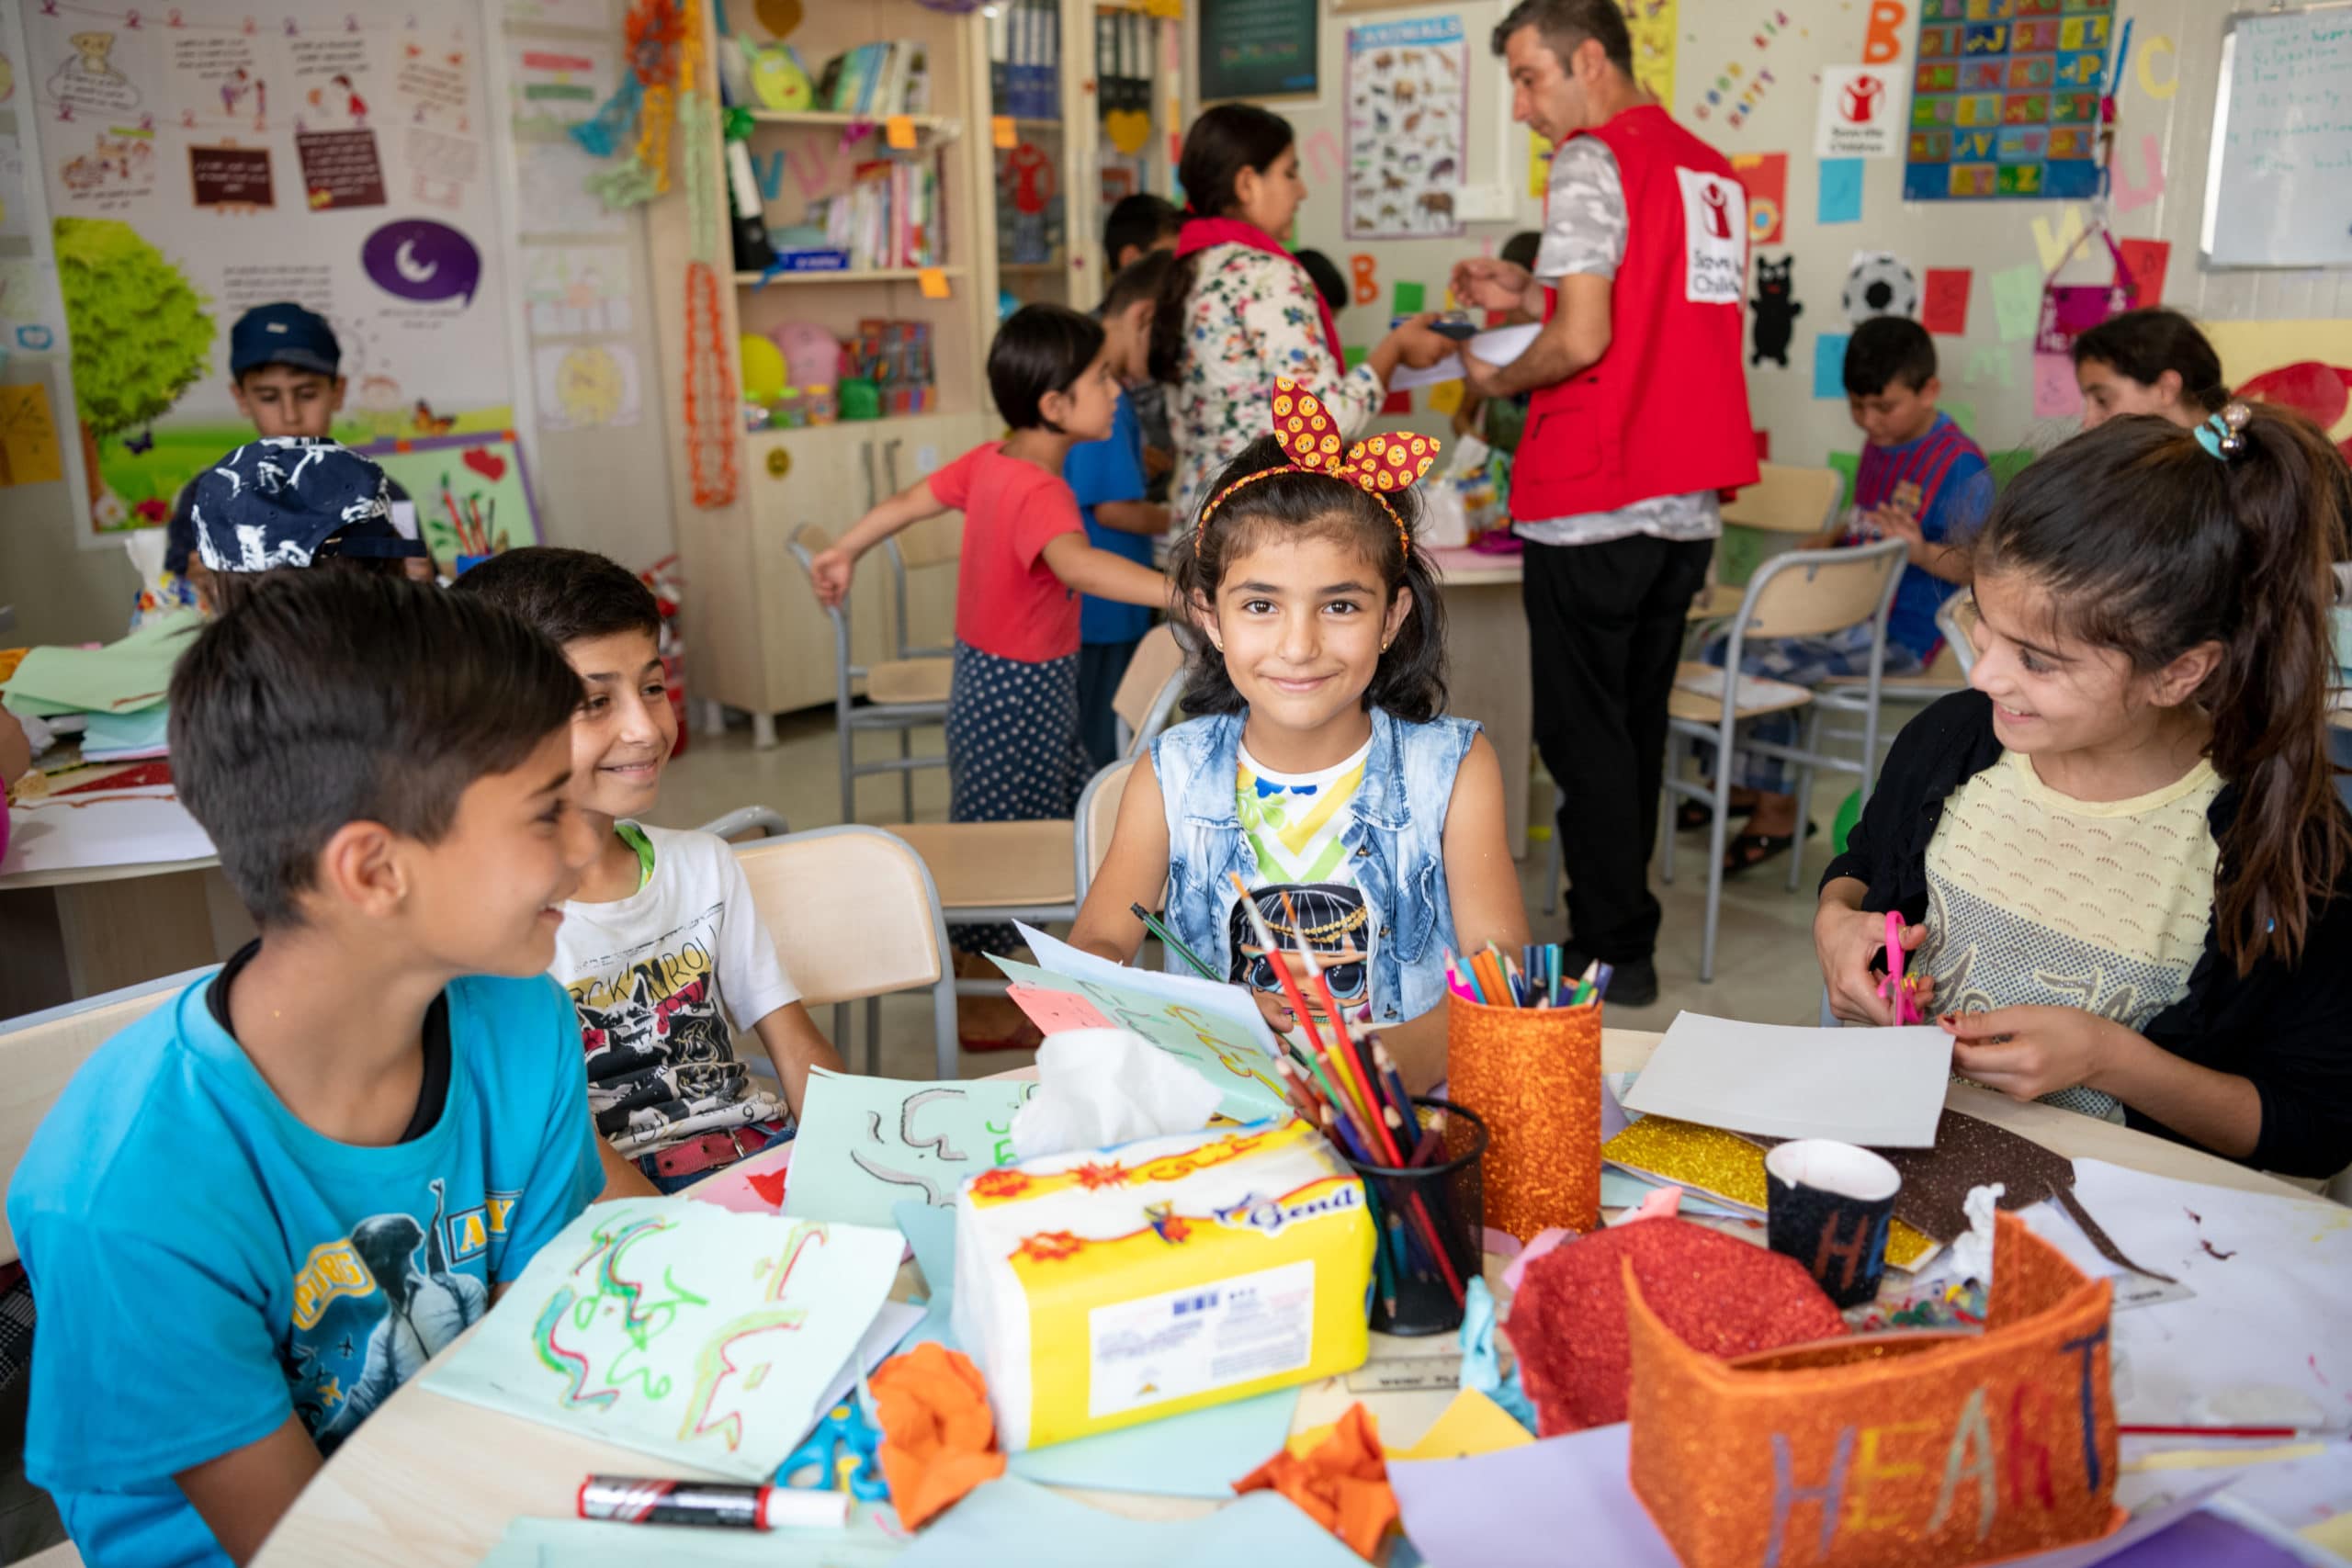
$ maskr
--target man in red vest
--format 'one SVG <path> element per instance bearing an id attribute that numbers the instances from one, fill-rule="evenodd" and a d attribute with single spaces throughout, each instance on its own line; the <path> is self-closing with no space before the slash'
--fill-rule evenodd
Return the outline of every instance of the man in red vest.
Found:
<path id="1" fill-rule="evenodd" d="M 1532 651 L 1535 739 L 1566 799 L 1558 822 L 1576 963 L 1598 958 L 1617 967 L 1610 1000 L 1638 1007 L 1657 998 L 1654 947 L 1661 913 L 1646 877 L 1657 833 L 1668 699 L 1691 603 L 1721 527 L 1716 491 L 1758 479 L 1741 347 L 1747 226 L 1745 196 L 1725 158 L 1679 126 L 1634 78 L 1630 34 L 1615 0 L 1520 0 L 1492 35 L 1513 85 L 1515 118 L 1555 142 L 1543 243 L 1533 271 L 1486 258 L 1454 267 L 1453 293 L 1470 306 L 1541 314 L 1543 331 L 1521 357 L 1498 367 L 1464 354 L 1467 392 L 1490 399 L 1530 392 L 1529 420 L 1511 471 L 1510 509 L 1524 548 L 1523 594 Z"/>

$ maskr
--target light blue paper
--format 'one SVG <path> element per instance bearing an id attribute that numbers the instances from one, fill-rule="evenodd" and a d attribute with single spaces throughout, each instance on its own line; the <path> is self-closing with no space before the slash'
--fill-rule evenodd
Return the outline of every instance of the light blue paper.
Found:
<path id="1" fill-rule="evenodd" d="M 922 1082 L 836 1074 L 820 1068 L 809 1074 L 782 1213 L 788 1217 L 889 1227 L 896 1203 L 915 1198 L 933 1207 L 950 1207 L 965 1178 L 1014 1161 L 1009 1132 L 1013 1113 L 1038 1087 L 1035 1082 L 999 1080 Z"/>
<path id="2" fill-rule="evenodd" d="M 1849 342 L 1849 334 L 1822 333 L 1816 338 L 1813 395 L 1816 399 L 1843 400 L 1847 395 L 1843 378 L 1843 366 Z"/>
<path id="3" fill-rule="evenodd" d="M 698 1568 L 883 1568 L 902 1555 L 904 1542 L 859 1517 L 842 1529 L 780 1529 L 760 1532 L 579 1520 L 523 1517 L 511 1520 L 504 1534 L 479 1568 L 648 1568 L 649 1564 L 693 1563 Z"/>
<path id="4" fill-rule="evenodd" d="M 1011 1456 L 1011 1471 L 1033 1482 L 1073 1487 L 1220 1498 L 1230 1495 L 1230 1483 L 1248 1473 L 1285 1443 L 1295 1417 L 1299 1391 L 1290 1388 Z M 913 1249 L 933 1297 L 925 1318 L 902 1342 L 909 1346 L 930 1339 L 956 1348 L 950 1324 L 955 1268 L 954 1213 L 902 1201 L 892 1213 Z"/>
<path id="5" fill-rule="evenodd" d="M 1363 1561 L 1286 1499 L 1269 1492 L 1254 1493 L 1195 1520 L 1146 1522 L 1111 1514 L 1010 1476 L 979 1487 L 924 1529 L 914 1544 L 898 1560 L 908 1568 L 974 1568 L 978 1565 L 1021 1564 L 1024 1568 L 1231 1568 L 1256 1562 L 1287 1568 L 1363 1568 Z"/>
<path id="6" fill-rule="evenodd" d="M 1818 165 L 1818 222 L 1825 225 L 1858 221 L 1861 216 L 1864 161 L 1859 158 L 1820 159 Z"/>

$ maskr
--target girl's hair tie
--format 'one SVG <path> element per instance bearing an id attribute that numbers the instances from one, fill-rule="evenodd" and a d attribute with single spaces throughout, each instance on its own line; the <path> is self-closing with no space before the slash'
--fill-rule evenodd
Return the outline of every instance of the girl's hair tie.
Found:
<path id="1" fill-rule="evenodd" d="M 2197 441 L 2207 453 L 2217 459 L 2226 461 L 2243 455 L 2246 446 L 2243 433 L 2251 417 L 2250 408 L 2245 402 L 2233 400 L 2221 412 L 2212 415 L 2194 431 Z"/>
<path id="2" fill-rule="evenodd" d="M 1408 556 L 1412 546 L 1408 529 L 1387 496 L 1417 482 L 1435 462 L 1442 445 L 1436 438 L 1402 434 L 1374 436 L 1343 449 L 1337 422 L 1312 393 L 1289 379 L 1278 379 L 1272 405 L 1272 434 L 1291 462 L 1242 477 L 1220 491 L 1204 510 L 1194 534 L 1195 556 L 1200 555 L 1204 532 L 1216 511 L 1238 491 L 1275 474 L 1299 472 L 1325 475 L 1364 491 L 1377 502 L 1397 527 L 1401 549 Z"/>

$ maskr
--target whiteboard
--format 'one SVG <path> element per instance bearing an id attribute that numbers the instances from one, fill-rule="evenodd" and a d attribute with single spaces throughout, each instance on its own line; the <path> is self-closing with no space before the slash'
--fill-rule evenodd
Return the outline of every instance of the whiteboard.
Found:
<path id="1" fill-rule="evenodd" d="M 2352 5 L 2337 3 L 2298 10 L 2235 17 L 2224 30 L 2202 222 L 2201 246 L 2208 267 L 2296 267 L 2352 264 Z"/>

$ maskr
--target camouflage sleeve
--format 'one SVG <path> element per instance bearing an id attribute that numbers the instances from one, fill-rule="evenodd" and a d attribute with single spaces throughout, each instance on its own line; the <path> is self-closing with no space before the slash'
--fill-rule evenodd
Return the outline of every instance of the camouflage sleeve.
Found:
<path id="1" fill-rule="evenodd" d="M 1545 224 L 1534 272 L 1539 278 L 1551 279 L 1573 274 L 1613 277 L 1625 254 L 1628 218 L 1621 175 L 1611 152 L 1595 136 L 1576 136 L 1556 152 L 1552 160 Z"/>

